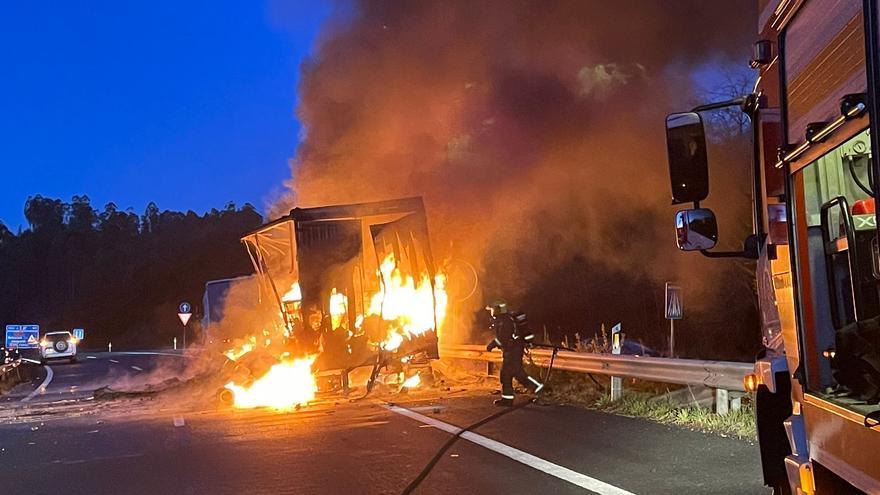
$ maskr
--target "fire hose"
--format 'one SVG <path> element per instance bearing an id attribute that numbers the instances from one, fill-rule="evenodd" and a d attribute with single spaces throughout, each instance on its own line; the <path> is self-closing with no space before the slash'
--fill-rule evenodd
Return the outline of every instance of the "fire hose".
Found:
<path id="1" fill-rule="evenodd" d="M 451 448 L 464 433 L 471 431 L 497 419 L 516 410 L 522 409 L 536 401 L 537 396 L 514 406 L 503 409 L 488 416 L 466 427 L 461 429 L 456 433 L 445 443 L 440 448 L 422 470 L 407 486 L 401 493 L 401 495 L 409 495 L 420 485 L 447 451 Z M 543 379 L 543 383 L 548 384 L 555 359 L 559 349 L 572 350 L 566 347 L 541 344 L 531 344 L 535 347 L 553 348 L 553 350 L 546 374 Z M 530 355 L 529 359 L 531 363 Z"/>
<path id="2" fill-rule="evenodd" d="M 559 350 L 564 350 L 574 352 L 578 352 L 574 349 L 563 346 L 557 346 L 545 344 L 532 344 L 532 347 L 538 347 L 552 349 L 552 352 L 547 374 L 544 379 L 544 383 L 549 382 L 550 374 L 552 367 Z M 591 373 L 587 373 L 587 376 L 598 386 L 602 387 L 602 386 Z M 530 365 L 538 367 L 533 360 L 530 353 L 526 353 Z"/>

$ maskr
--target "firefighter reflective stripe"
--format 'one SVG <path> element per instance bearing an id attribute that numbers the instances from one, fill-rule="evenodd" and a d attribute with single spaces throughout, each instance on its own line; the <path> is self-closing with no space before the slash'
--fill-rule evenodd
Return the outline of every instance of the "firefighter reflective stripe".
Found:
<path id="1" fill-rule="evenodd" d="M 534 334 L 530 334 L 526 336 L 523 338 L 528 341 L 534 339 Z"/>
<path id="2" fill-rule="evenodd" d="M 531 376 L 529 376 L 528 379 L 537 387 L 543 386 L 542 385 L 542 384 Z"/>
<path id="3" fill-rule="evenodd" d="M 506 395 L 502 394 L 501 397 L 504 399 L 514 399 L 515 397 L 516 396 L 510 395 Z"/>
<path id="4" fill-rule="evenodd" d="M 496 337 L 494 340 L 494 341 L 498 346 L 502 346 L 502 344 L 498 338 Z"/>

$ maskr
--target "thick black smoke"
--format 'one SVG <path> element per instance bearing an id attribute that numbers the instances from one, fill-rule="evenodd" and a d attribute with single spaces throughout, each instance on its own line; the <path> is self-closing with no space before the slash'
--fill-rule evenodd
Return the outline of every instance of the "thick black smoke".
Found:
<path id="1" fill-rule="evenodd" d="M 706 63 L 738 63 L 746 61 L 756 28 L 753 0 L 707 2 L 703 0 L 639 1 L 462 1 L 365 1 L 343 6 L 324 32 L 313 59 L 303 66 L 298 115 L 306 130 L 292 163 L 291 194 L 277 209 L 420 195 L 426 199 L 436 251 L 443 256 L 465 259 L 479 268 L 486 297 L 500 293 L 556 323 L 548 306 L 582 309 L 558 321 L 582 320 L 591 332 L 599 318 L 584 295 L 596 290 L 593 274 L 650 292 L 664 279 L 690 283 L 692 302 L 715 300 L 711 289 L 688 275 L 711 266 L 675 252 L 669 201 L 663 128 L 664 115 L 694 103 L 693 70 Z M 550 305 L 534 288 L 554 285 L 551 279 L 570 268 L 582 271 Z M 614 312 L 623 320 L 631 304 L 646 304 L 635 298 L 615 298 Z M 737 192 L 743 186 L 726 187 L 728 196 L 748 207 L 747 199 Z M 659 326 L 654 307 L 644 321 Z M 737 174 L 726 171 L 723 182 L 734 184 Z"/>

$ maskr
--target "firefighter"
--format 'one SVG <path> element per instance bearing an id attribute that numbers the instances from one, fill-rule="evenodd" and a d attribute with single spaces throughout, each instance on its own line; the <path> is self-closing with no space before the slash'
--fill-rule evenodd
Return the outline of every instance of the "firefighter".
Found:
<path id="1" fill-rule="evenodd" d="M 533 389 L 536 394 L 544 388 L 544 384 L 527 374 L 523 367 L 523 358 L 525 349 L 533 343 L 534 335 L 529 331 L 526 319 L 523 313 L 509 311 L 506 301 L 499 299 L 490 303 L 486 308 L 490 315 L 491 327 L 495 333 L 495 338 L 487 344 L 486 349 L 490 352 L 496 348 L 501 348 L 503 355 L 503 361 L 500 376 L 502 388 L 501 398 L 494 401 L 494 405 L 507 407 L 512 406 L 514 397 L 513 379 L 516 378 L 519 383 L 528 388 Z"/>

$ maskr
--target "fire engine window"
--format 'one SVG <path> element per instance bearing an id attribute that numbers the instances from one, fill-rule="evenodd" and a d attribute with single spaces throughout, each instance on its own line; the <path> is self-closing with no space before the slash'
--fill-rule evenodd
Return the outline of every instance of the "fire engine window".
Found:
<path id="1" fill-rule="evenodd" d="M 880 302 L 875 266 L 877 237 L 874 197 L 874 180 L 870 165 L 870 140 L 867 129 L 794 174 L 794 208 L 796 213 L 801 287 L 803 366 L 809 390 L 848 405 L 866 404 L 880 400 Z"/>

